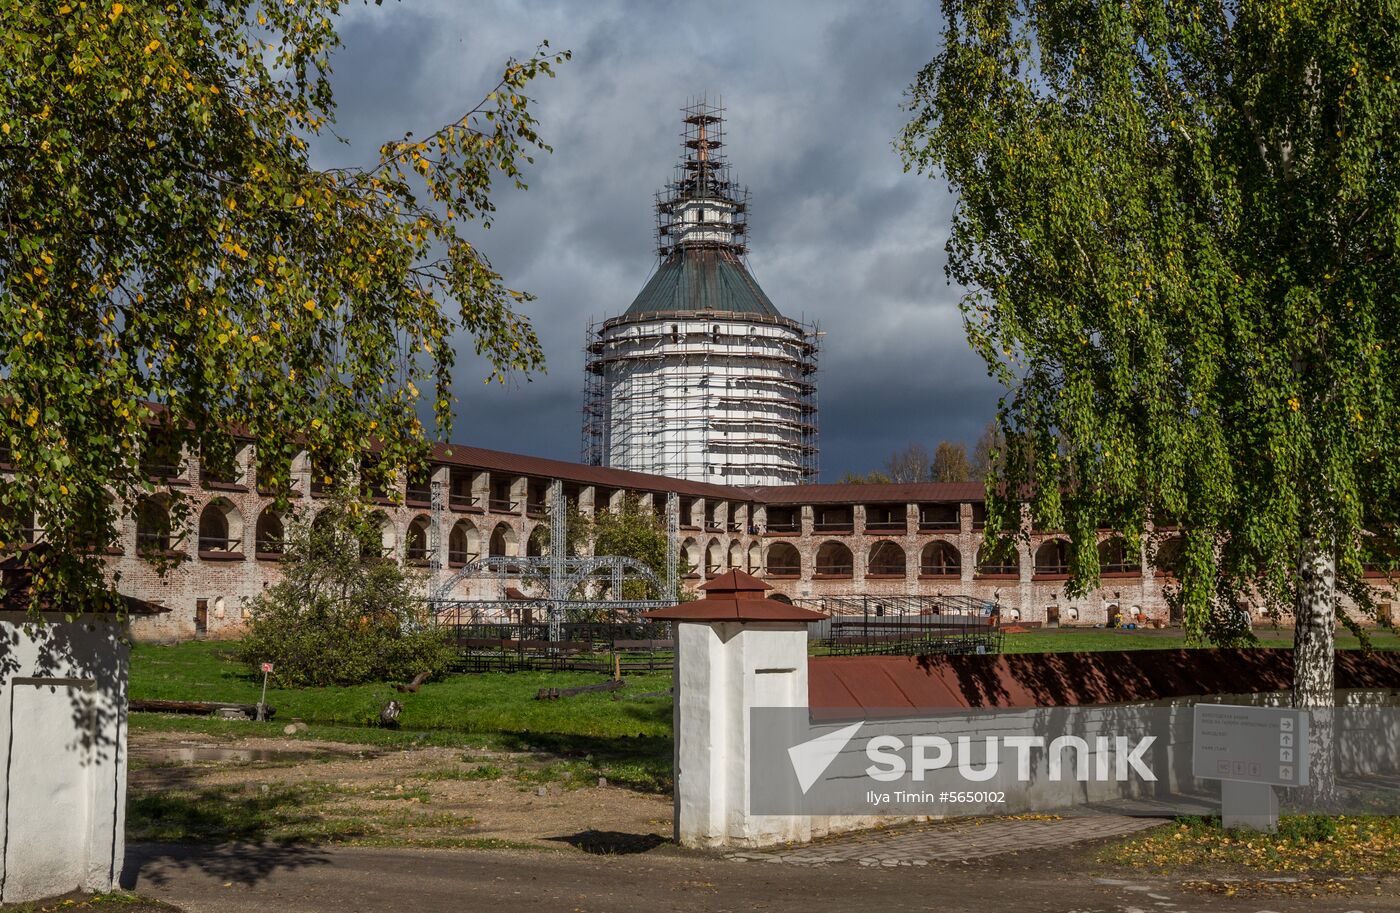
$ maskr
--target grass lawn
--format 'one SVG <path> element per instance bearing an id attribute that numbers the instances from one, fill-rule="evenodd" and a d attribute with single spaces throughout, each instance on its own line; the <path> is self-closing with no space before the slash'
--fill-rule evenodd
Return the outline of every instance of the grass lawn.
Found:
<path id="1" fill-rule="evenodd" d="M 604 681 L 604 674 L 580 672 L 517 672 L 457 675 L 423 685 L 417 694 L 401 694 L 387 684 L 295 689 L 269 688 L 267 701 L 277 711 L 273 722 L 262 723 L 143 713 L 131 715 L 131 730 L 184 731 L 222 736 L 282 737 L 282 727 L 295 717 L 311 727 L 297 738 L 394 747 L 463 747 L 544 752 L 566 758 L 590 757 L 588 774 L 651 792 L 669 789 L 672 757 L 670 696 L 638 697 L 634 695 L 668 691 L 672 682 L 670 673 L 629 675 L 623 692 L 590 694 L 539 702 L 534 697 L 542 687 L 562 688 Z M 131 656 L 130 695 L 133 699 L 203 700 L 256 703 L 262 680 L 234 661 L 227 642 L 190 642 L 174 645 L 137 644 Z M 378 726 L 379 710 L 391 697 L 403 703 L 398 730 Z"/>
<path id="2" fill-rule="evenodd" d="M 1138 629 L 1134 630 L 1064 627 L 1056 629 L 1043 629 L 1004 635 L 1004 653 L 1062 652 L 1152 649 L 1179 649 L 1188 646 L 1180 629 Z M 1254 630 L 1262 647 L 1292 647 L 1293 630 L 1258 627 Z M 1389 631 L 1374 631 L 1369 635 L 1373 649 L 1400 650 L 1400 633 Z M 1337 645 L 1339 649 L 1358 649 L 1361 645 L 1357 638 L 1349 634 L 1338 634 Z"/>
<path id="3" fill-rule="evenodd" d="M 590 738 L 670 736 L 671 702 L 669 697 L 635 698 L 633 694 L 665 691 L 671 687 L 671 673 L 630 675 L 618 701 L 610 693 L 588 694 L 552 701 L 536 701 L 534 696 L 541 687 L 560 688 L 602 682 L 606 675 L 583 672 L 517 672 L 456 675 L 423 685 L 417 694 L 400 694 L 389 684 L 293 689 L 269 687 L 267 699 L 281 725 L 291 718 L 338 727 L 377 726 L 379 711 L 388 699 L 398 699 L 405 705 L 399 720 L 401 729 L 416 732 L 449 731 L 460 734 L 509 733 Z M 190 642 L 171 646 L 139 644 L 132 653 L 130 694 L 133 699 L 203 700 L 254 703 L 259 699 L 261 679 L 231 659 L 231 644 L 218 642 Z"/>
<path id="4" fill-rule="evenodd" d="M 1274 873 L 1361 875 L 1400 872 L 1400 818 L 1389 816 L 1281 816 L 1278 833 L 1270 835 L 1249 831 L 1222 831 L 1219 818 L 1182 817 L 1174 823 L 1104 848 L 1099 857 L 1102 861 L 1130 866 L 1174 870 L 1182 867 L 1215 871 L 1240 870 Z"/>
<path id="5" fill-rule="evenodd" d="M 114 913 L 180 913 L 179 908 L 162 902 L 137 896 L 123 891 L 90 895 L 75 894 L 71 896 L 35 902 L 0 905 L 0 911 L 7 913 L 57 913 L 78 910 L 99 910 Z"/>

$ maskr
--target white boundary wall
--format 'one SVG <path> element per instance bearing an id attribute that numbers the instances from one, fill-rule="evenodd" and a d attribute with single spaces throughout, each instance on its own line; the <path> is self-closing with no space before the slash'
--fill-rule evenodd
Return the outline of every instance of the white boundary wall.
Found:
<path id="1" fill-rule="evenodd" d="M 45 625 L 32 625 L 22 613 L 0 612 L 0 796 L 0 902 L 9 903 L 40 899 L 74 891 L 110 891 L 118 883 L 124 852 L 126 757 L 126 688 L 129 652 L 123 625 L 97 617 L 71 624 L 58 615 L 47 616 Z"/>
<path id="2" fill-rule="evenodd" d="M 808 708 L 807 624 L 786 622 L 678 622 L 675 686 L 675 840 L 687 847 L 749 847 L 805 842 L 828 834 L 941 817 L 925 815 L 750 815 L 751 707 Z M 1285 706 L 1291 696 L 1283 691 L 1252 694 L 1189 696 L 1146 702 L 1001 711 L 955 711 L 924 720 L 901 714 L 897 720 L 872 720 L 862 728 L 860 741 L 847 744 L 831 765 L 828 775 L 859 777 L 868 762 L 863 754 L 866 737 L 877 734 L 937 734 L 954 741 L 964 735 L 980 746 L 986 736 L 1063 731 L 1068 713 L 1076 714 L 1076 730 L 1109 736 L 1133 731 L 1154 714 L 1167 714 L 1174 738 L 1159 741 L 1150 761 L 1166 792 L 1184 794 L 1214 805 L 1213 780 L 1204 794 L 1190 771 L 1190 738 L 1193 705 L 1201 702 Z M 959 805 L 959 815 L 1022 813 L 1053 810 L 1115 800 L 1158 801 L 1157 784 L 1110 781 L 1085 783 L 1049 778 L 1049 754 L 1038 751 L 1029 782 L 1015 777 L 1015 755 L 1002 750 L 996 778 L 976 788 L 1005 792 L 1005 804 Z M 1339 734 L 1339 773 L 1393 775 L 1400 766 L 1400 714 L 1392 712 L 1343 718 Z M 1338 707 L 1380 709 L 1400 706 L 1400 694 L 1384 691 L 1338 691 Z M 953 767 L 934 771 L 920 787 L 931 792 L 971 789 Z M 855 719 L 817 723 L 812 730 L 783 741 L 787 745 L 854 723 Z M 1171 804 L 1162 800 L 1157 813 L 1171 814 Z M 985 752 L 972 762 L 977 769 L 985 764 Z"/>

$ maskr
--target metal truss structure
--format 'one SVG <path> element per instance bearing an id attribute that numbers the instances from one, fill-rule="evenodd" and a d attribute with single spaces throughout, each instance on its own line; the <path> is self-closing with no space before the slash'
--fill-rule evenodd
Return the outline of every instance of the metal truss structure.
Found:
<path id="1" fill-rule="evenodd" d="M 642 562 L 622 555 L 570 555 L 568 549 L 568 525 L 562 481 L 556 479 L 551 483 L 550 546 L 547 556 L 489 556 L 476 558 L 434 586 L 428 603 L 435 618 L 461 618 L 464 611 L 474 622 L 493 617 L 506 617 L 507 610 L 538 609 L 549 618 L 549 641 L 559 641 L 562 625 L 573 615 L 624 615 L 636 618 L 643 611 L 676 603 L 678 588 L 677 573 L 679 522 L 679 497 L 672 492 L 667 498 L 668 571 L 664 580 Z M 471 600 L 455 599 L 450 595 L 463 580 L 495 576 L 498 592 L 505 592 L 507 579 L 544 583 L 545 595 L 521 599 Z M 625 584 L 631 581 L 644 582 L 663 597 L 658 600 L 625 600 Z M 598 595 L 579 597 L 592 589 Z"/>

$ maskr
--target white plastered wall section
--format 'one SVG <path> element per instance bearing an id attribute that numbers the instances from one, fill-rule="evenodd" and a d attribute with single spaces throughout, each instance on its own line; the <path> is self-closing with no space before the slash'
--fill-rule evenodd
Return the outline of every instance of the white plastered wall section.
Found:
<path id="1" fill-rule="evenodd" d="M 123 624 L 91 617 L 74 624 L 57 615 L 46 617 L 43 625 L 33 625 L 22 613 L 0 613 L 0 811 L 0 902 L 22 902 L 78 890 L 109 891 L 118 883 L 124 851 L 126 757 L 126 685 L 129 655 Z"/>
<path id="2" fill-rule="evenodd" d="M 677 622 L 676 702 L 674 711 L 675 751 L 675 836 L 678 843 L 690 847 L 758 846 L 810 840 L 810 819 L 792 816 L 757 816 L 749 814 L 750 707 L 807 707 L 807 625 L 799 622 Z"/>

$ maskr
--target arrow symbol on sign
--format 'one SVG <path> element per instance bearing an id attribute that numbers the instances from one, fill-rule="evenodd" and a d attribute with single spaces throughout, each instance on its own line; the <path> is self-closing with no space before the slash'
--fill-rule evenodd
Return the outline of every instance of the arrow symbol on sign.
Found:
<path id="1" fill-rule="evenodd" d="M 821 778 L 830 765 L 862 726 L 862 721 L 788 748 L 788 754 L 804 796 L 816 781 Z"/>

